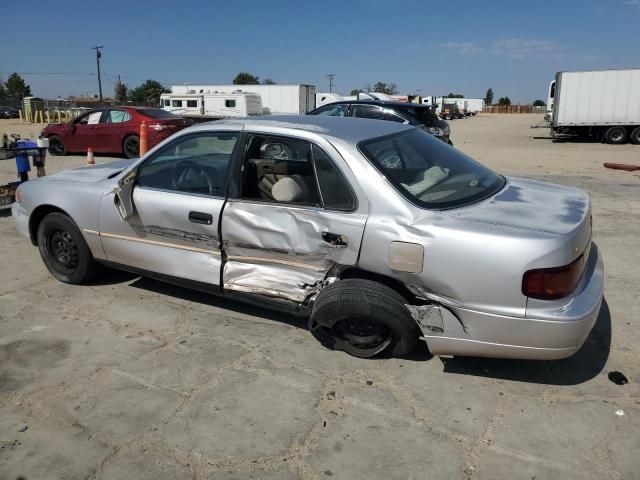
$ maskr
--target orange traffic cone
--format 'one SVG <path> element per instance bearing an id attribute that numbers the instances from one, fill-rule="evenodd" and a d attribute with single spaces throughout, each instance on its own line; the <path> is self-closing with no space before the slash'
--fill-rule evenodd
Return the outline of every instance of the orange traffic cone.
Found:
<path id="1" fill-rule="evenodd" d="M 139 149 L 139 157 L 142 157 L 147 151 L 148 144 L 147 142 L 147 138 L 148 134 L 147 129 L 148 128 L 145 122 L 143 120 L 140 125 Z"/>
<path id="2" fill-rule="evenodd" d="M 95 165 L 93 150 L 90 146 L 87 151 L 87 157 L 86 164 L 87 166 L 91 165 Z"/>

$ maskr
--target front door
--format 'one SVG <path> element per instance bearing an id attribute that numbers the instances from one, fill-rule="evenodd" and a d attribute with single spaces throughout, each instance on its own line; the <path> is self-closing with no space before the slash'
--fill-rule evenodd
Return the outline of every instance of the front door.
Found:
<path id="1" fill-rule="evenodd" d="M 68 152 L 86 152 L 88 148 L 92 148 L 96 152 L 102 151 L 102 140 L 99 135 L 99 131 L 101 127 L 100 122 L 104 112 L 102 109 L 85 114 L 74 120 L 69 133 L 65 141 L 65 146 Z"/>
<path id="2" fill-rule="evenodd" d="M 249 137 L 243 160 L 243 173 L 239 198 L 230 198 L 224 210 L 221 229 L 226 261 L 223 270 L 224 289 L 287 299 L 296 302 L 303 302 L 314 294 L 318 285 L 337 267 L 356 265 L 367 216 L 367 201 L 359 202 L 343 173 L 348 167 L 335 149 L 328 143 L 321 146 L 306 140 L 285 137 L 256 134 Z"/>
<path id="3" fill-rule="evenodd" d="M 132 195 L 134 214 L 124 222 L 118 214 L 113 193 L 108 194 L 102 199 L 100 209 L 100 236 L 106 257 L 111 262 L 164 275 L 212 285 L 219 285 L 221 262 L 220 242 L 218 232 L 220 215 L 225 200 L 227 177 L 232 158 L 240 144 L 238 132 L 199 132 L 180 136 L 143 162 L 138 168 Z"/>

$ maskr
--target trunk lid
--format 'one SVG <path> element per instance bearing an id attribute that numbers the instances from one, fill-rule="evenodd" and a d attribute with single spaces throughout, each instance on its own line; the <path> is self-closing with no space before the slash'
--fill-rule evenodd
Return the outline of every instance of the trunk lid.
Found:
<path id="1" fill-rule="evenodd" d="M 570 234 L 581 228 L 585 223 L 589 224 L 590 212 L 590 200 L 588 194 L 582 190 L 549 183 L 532 180 L 509 177 L 504 188 L 490 198 L 466 207 L 452 210 L 448 213 L 457 218 L 465 220 L 487 223 L 507 227 L 562 236 Z"/>
<path id="2" fill-rule="evenodd" d="M 488 199 L 469 206 L 447 212 L 454 217 L 463 220 L 493 225 L 497 228 L 517 230 L 526 236 L 536 238 L 557 238 L 559 249 L 553 253 L 549 252 L 550 257 L 540 259 L 543 264 L 548 260 L 550 266 L 558 266 L 570 263 L 588 248 L 592 233 L 590 200 L 587 193 L 582 190 L 539 181 L 516 178 L 507 178 L 507 183 L 503 189 Z"/>

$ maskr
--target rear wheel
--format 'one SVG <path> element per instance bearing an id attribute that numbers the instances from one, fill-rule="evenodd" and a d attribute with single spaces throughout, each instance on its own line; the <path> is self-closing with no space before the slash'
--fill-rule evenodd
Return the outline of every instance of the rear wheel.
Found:
<path id="1" fill-rule="evenodd" d="M 612 144 L 622 144 L 627 143 L 628 133 L 625 127 L 621 126 L 613 126 L 608 129 L 605 134 L 605 139 L 607 143 Z"/>
<path id="2" fill-rule="evenodd" d="M 634 144 L 636 145 L 640 145 L 640 127 L 636 127 L 632 132 L 630 137 L 630 141 Z"/>
<path id="3" fill-rule="evenodd" d="M 50 155 L 57 156 L 63 156 L 67 153 L 63 142 L 61 138 L 57 136 L 49 137 L 49 146 L 48 151 Z"/>
<path id="4" fill-rule="evenodd" d="M 134 135 L 129 135 L 131 136 L 126 137 L 123 143 L 123 152 L 126 157 L 130 159 L 139 157 L 139 143 L 140 145 L 139 137 Z"/>
<path id="5" fill-rule="evenodd" d="M 63 282 L 73 284 L 84 284 L 91 280 L 99 270 L 99 266 L 95 261 L 80 231 L 74 222 L 65 214 L 58 212 L 47 214 L 38 226 L 37 237 L 38 248 L 44 263 L 53 276 Z"/>
<path id="6" fill-rule="evenodd" d="M 358 279 L 345 279 L 333 283 L 320 292 L 314 306 L 309 323 L 310 331 L 325 347 L 338 350 L 342 350 L 351 355 L 362 358 L 369 358 L 377 356 L 399 356 L 409 354 L 415 347 L 420 334 L 417 324 L 405 306 L 406 301 L 400 294 L 386 286 L 370 280 Z"/>

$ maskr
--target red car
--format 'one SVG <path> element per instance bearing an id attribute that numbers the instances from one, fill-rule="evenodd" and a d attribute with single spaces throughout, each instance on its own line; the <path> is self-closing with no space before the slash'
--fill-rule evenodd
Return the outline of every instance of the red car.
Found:
<path id="1" fill-rule="evenodd" d="M 49 139 L 49 152 L 53 155 L 62 155 L 73 152 L 86 152 L 90 146 L 95 153 L 108 153 L 123 154 L 128 158 L 139 157 L 140 125 L 144 120 L 148 127 L 147 146 L 148 150 L 176 132 L 192 124 L 192 120 L 182 118 L 159 108 L 145 107 L 123 107 L 119 106 L 92 110 L 75 118 L 68 123 L 52 124 L 43 129 L 40 136 Z"/>

